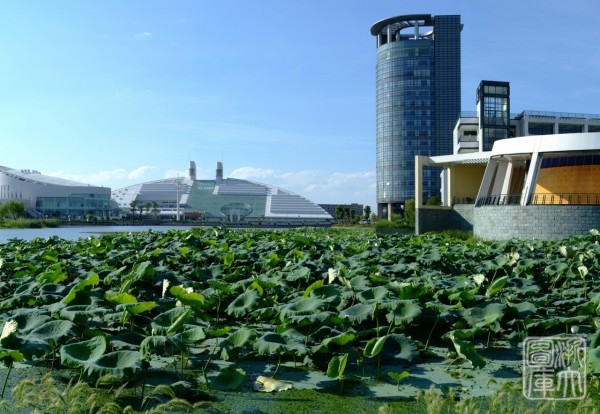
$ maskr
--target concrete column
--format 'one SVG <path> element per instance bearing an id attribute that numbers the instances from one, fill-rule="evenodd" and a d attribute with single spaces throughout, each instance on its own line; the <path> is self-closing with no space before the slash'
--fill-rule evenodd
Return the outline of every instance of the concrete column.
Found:
<path id="1" fill-rule="evenodd" d="M 505 194 L 502 190 L 506 176 L 508 161 L 500 160 L 496 171 L 496 175 L 493 184 L 492 182 L 492 186 L 491 195 L 498 195 Z M 499 201 L 502 203 L 503 198 Z"/>
<path id="2" fill-rule="evenodd" d="M 559 134 L 559 122 L 557 118 L 554 122 L 554 134 Z"/>
<path id="3" fill-rule="evenodd" d="M 534 192 L 537 181 L 537 178 L 541 164 L 542 158 L 542 154 L 536 151 L 537 152 L 532 153 L 532 156 L 529 169 L 527 173 L 527 176 L 521 199 L 521 205 L 524 206 L 528 204 L 529 199 Z M 538 145 L 536 145 L 536 149 L 539 145 L 539 138 L 538 140 Z"/>
<path id="4" fill-rule="evenodd" d="M 506 166 L 506 170 L 504 180 L 502 185 L 501 192 L 503 194 L 509 194 L 511 178 L 512 174 L 513 164 L 511 161 L 508 161 Z"/>
<path id="5" fill-rule="evenodd" d="M 447 185 L 446 186 L 446 196 L 447 200 L 444 204 L 451 207 L 453 203 L 453 187 L 452 183 L 453 179 L 453 171 L 454 167 L 447 167 L 446 170 Z"/>
<path id="6" fill-rule="evenodd" d="M 423 166 L 428 158 L 429 157 L 423 156 L 415 156 L 415 208 L 419 208 L 423 204 L 422 195 L 422 190 Z"/>
<path id="7" fill-rule="evenodd" d="M 483 197 L 487 197 L 490 193 L 490 188 L 497 166 L 498 162 L 496 160 L 490 159 L 486 168 L 482 181 L 477 197 L 477 201 L 478 200 Z"/>
<path id="8" fill-rule="evenodd" d="M 388 214 L 388 218 L 387 216 L 388 221 L 392 221 L 392 209 L 393 203 L 389 202 L 388 203 L 388 208 L 387 206 Z"/>

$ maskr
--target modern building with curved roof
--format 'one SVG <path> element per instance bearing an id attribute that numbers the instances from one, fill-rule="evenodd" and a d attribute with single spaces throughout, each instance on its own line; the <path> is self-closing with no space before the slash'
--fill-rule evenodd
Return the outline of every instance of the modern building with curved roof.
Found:
<path id="1" fill-rule="evenodd" d="M 591 229 L 600 227 L 600 115 L 553 112 L 538 112 L 526 111 L 514 116 L 510 115 L 509 82 L 482 81 L 478 90 L 478 110 L 475 115 L 459 118 L 455 132 L 455 154 L 435 157 L 416 156 L 415 185 L 416 233 L 450 228 L 473 231 L 475 236 L 488 239 L 505 239 L 515 237 L 558 238 L 587 233 Z M 425 167 L 443 167 L 441 197 L 443 206 L 423 206 L 422 173 Z"/>
<path id="2" fill-rule="evenodd" d="M 24 169 L 18 170 L 0 166 L 0 203 L 15 201 L 24 203 L 27 214 L 35 218 L 40 218 L 44 217 L 66 219 L 83 219 L 90 215 L 97 217 L 109 217 L 111 206 L 110 196 L 111 192 L 110 188 L 96 186 L 46 175 L 34 170 Z"/>
<path id="3" fill-rule="evenodd" d="M 334 219 L 318 205 L 299 195 L 275 186 L 246 180 L 231 178 L 223 178 L 223 168 L 221 162 L 217 164 L 215 180 L 197 180 L 195 162 L 190 162 L 189 176 L 159 180 L 131 186 L 112 191 L 112 198 L 118 205 L 123 215 L 131 213 L 132 205 L 150 215 L 180 218 L 197 218 L 209 223 L 217 223 L 305 225 L 329 225 Z"/>

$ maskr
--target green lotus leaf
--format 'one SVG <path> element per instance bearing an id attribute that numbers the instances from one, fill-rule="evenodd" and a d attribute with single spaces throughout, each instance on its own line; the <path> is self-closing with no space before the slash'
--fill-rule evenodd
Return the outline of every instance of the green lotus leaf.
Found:
<path id="1" fill-rule="evenodd" d="M 182 328 L 184 324 L 188 322 L 192 315 L 192 311 L 188 309 L 184 309 L 183 307 L 175 307 L 156 316 L 151 323 L 153 334 L 164 334 L 176 332 Z"/>
<path id="2" fill-rule="evenodd" d="M 478 328 L 491 325 L 493 323 L 502 319 L 506 308 L 506 305 L 499 303 L 490 303 L 484 307 L 478 306 L 470 308 L 464 308 L 460 310 L 461 314 L 471 327 Z"/>
<path id="3" fill-rule="evenodd" d="M 417 344 L 403 334 L 388 334 L 381 353 L 382 357 L 387 361 L 396 360 L 402 360 L 409 363 L 418 355 L 418 351 Z"/>
<path id="4" fill-rule="evenodd" d="M 569 269 L 569 265 L 567 263 L 563 262 L 559 262 L 545 267 L 544 272 L 552 276 L 564 273 L 565 272 Z"/>
<path id="5" fill-rule="evenodd" d="M 346 332 L 335 336 L 327 338 L 322 341 L 321 346 L 328 348 L 330 344 L 334 344 L 340 346 L 344 346 L 352 342 L 356 339 L 356 334 L 352 332 Z"/>
<path id="6" fill-rule="evenodd" d="M 204 332 L 203 328 L 198 326 L 193 328 L 187 329 L 175 335 L 181 341 L 186 344 L 192 344 L 197 342 L 205 338 L 206 336 L 205 332 Z"/>
<path id="7" fill-rule="evenodd" d="M 493 282 L 488 288 L 486 292 L 486 296 L 489 297 L 493 295 L 497 292 L 504 287 L 509 278 L 508 276 L 503 276 L 493 281 Z"/>
<path id="8" fill-rule="evenodd" d="M 307 267 L 302 266 L 296 269 L 292 272 L 286 275 L 285 279 L 290 282 L 295 281 L 302 279 L 308 280 L 310 277 L 310 269 Z"/>
<path id="9" fill-rule="evenodd" d="M 240 294 L 237 298 L 230 303 L 226 310 L 229 315 L 233 315 L 236 317 L 240 317 L 251 312 L 256 304 L 259 296 L 257 291 L 252 289 L 247 289 L 244 293 Z"/>
<path id="10" fill-rule="evenodd" d="M 187 348 L 180 339 L 174 336 L 157 335 L 153 335 L 145 338 L 140 345 L 140 353 L 145 358 L 149 357 L 151 354 L 171 356 L 179 354 Z"/>
<path id="11" fill-rule="evenodd" d="M 247 377 L 246 373 L 243 369 L 232 367 L 227 367 L 220 371 L 216 378 L 212 381 L 212 385 L 217 388 L 223 390 L 237 390 L 241 388 L 243 384 L 247 381 Z"/>
<path id="12" fill-rule="evenodd" d="M 113 336 L 108 339 L 111 347 L 118 350 L 139 350 L 140 343 L 147 337 L 139 333 L 127 331 L 128 332 L 123 332 Z"/>
<path id="13" fill-rule="evenodd" d="M 393 323 L 396 325 L 406 325 L 410 323 L 421 315 L 421 309 L 418 303 L 412 300 L 397 300 L 394 304 L 392 311 L 385 316 L 389 323 Z"/>
<path id="14" fill-rule="evenodd" d="M 352 306 L 340 312 L 339 316 L 348 320 L 353 323 L 361 323 L 372 316 L 375 309 L 375 304 L 364 304 L 360 303 Z"/>
<path id="15" fill-rule="evenodd" d="M 71 289 L 67 295 L 62 301 L 63 305 L 68 305 L 75 300 L 78 295 L 85 292 L 88 292 L 98 284 L 99 280 L 98 274 L 91 272 L 89 276 L 85 279 L 80 281 L 74 286 Z"/>
<path id="16" fill-rule="evenodd" d="M 156 273 L 155 269 L 152 267 L 152 263 L 148 261 L 144 261 L 135 267 L 133 271 L 133 280 L 138 281 L 148 281 L 152 282 L 154 277 Z"/>
<path id="17" fill-rule="evenodd" d="M 134 377 L 141 367 L 140 353 L 136 351 L 123 350 L 121 351 L 115 351 L 104 355 L 97 359 L 86 364 L 84 370 L 89 377 L 98 378 L 108 375 L 126 380 Z"/>
<path id="18" fill-rule="evenodd" d="M 419 262 L 428 263 L 440 261 L 442 258 L 440 251 L 437 250 L 433 250 L 418 256 L 417 259 Z"/>
<path id="19" fill-rule="evenodd" d="M 36 281 L 40 286 L 48 284 L 58 284 L 64 280 L 68 279 L 68 275 L 63 271 L 62 266 L 58 265 L 54 265 L 49 267 L 46 271 L 39 276 Z"/>
<path id="20" fill-rule="evenodd" d="M 136 303 L 138 302 L 137 298 L 129 293 L 125 292 L 116 293 L 112 292 L 109 292 L 105 294 L 105 298 L 111 302 L 118 304 L 125 304 Z"/>
<path id="21" fill-rule="evenodd" d="M 77 324 L 85 324 L 89 321 L 97 317 L 100 317 L 108 312 L 108 310 L 104 308 L 93 305 L 73 305 L 62 308 L 59 312 L 60 317 L 69 320 Z"/>
<path id="22" fill-rule="evenodd" d="M 596 375 L 600 375 L 600 347 L 596 347 L 588 350 L 587 359 L 587 364 L 588 372 Z"/>
<path id="23" fill-rule="evenodd" d="M 192 307 L 193 308 L 200 308 L 204 303 L 204 297 L 200 293 L 194 292 L 189 292 L 181 286 L 174 286 L 169 289 L 169 292 L 179 300 L 183 305 Z"/>
<path id="24" fill-rule="evenodd" d="M 388 336 L 384 334 L 384 336 L 377 338 L 373 338 L 368 341 L 363 352 L 363 355 L 369 358 L 372 358 L 380 354 L 383 349 L 385 343 Z"/>
<path id="25" fill-rule="evenodd" d="M 329 363 L 327 368 L 326 375 L 331 378 L 338 379 L 342 378 L 345 370 L 348 358 L 348 354 L 347 353 L 339 355 L 332 358 Z"/>
<path id="26" fill-rule="evenodd" d="M 72 368 L 77 368 L 96 360 L 103 355 L 106 349 L 106 339 L 102 336 L 97 336 L 89 340 L 62 346 L 60 350 L 61 363 Z"/>
<path id="27" fill-rule="evenodd" d="M 51 320 L 39 326 L 31 331 L 28 336 L 28 339 L 36 341 L 36 340 L 45 342 L 51 344 L 58 344 L 68 339 L 76 334 L 76 326 L 73 322 L 66 320 Z"/>
<path id="28" fill-rule="evenodd" d="M 147 311 L 153 309 L 157 306 L 156 302 L 148 301 L 149 302 L 128 303 L 120 304 L 116 306 L 116 310 L 121 311 L 125 311 L 133 315 L 137 315 Z"/>
<path id="29" fill-rule="evenodd" d="M 362 291 L 357 294 L 357 297 L 360 302 L 367 303 L 380 302 L 384 300 L 388 296 L 390 292 L 386 287 L 382 286 L 377 286 L 379 287 L 372 288 Z"/>
<path id="30" fill-rule="evenodd" d="M 230 334 L 225 340 L 224 343 L 234 348 L 241 348 L 246 346 L 256 338 L 256 331 L 252 329 L 245 328 L 241 328 Z"/>
<path id="31" fill-rule="evenodd" d="M 305 298 L 310 296 L 312 291 L 317 288 L 319 288 L 323 287 L 324 283 L 324 280 L 321 279 L 316 281 L 307 287 L 304 292 L 304 295 L 303 295 Z M 329 285 L 327 286 L 331 286 L 333 285 Z"/>
<path id="32" fill-rule="evenodd" d="M 256 340 L 254 344 L 254 348 L 260 355 L 283 354 L 293 353 L 297 355 L 302 355 L 306 353 L 306 347 L 302 344 L 289 337 L 286 337 L 281 334 L 273 332 L 265 334 Z"/>
<path id="33" fill-rule="evenodd" d="M 477 353 L 473 344 L 467 341 L 459 339 L 455 337 L 453 332 L 450 332 L 448 336 L 451 340 L 453 344 L 457 354 L 461 357 L 469 361 L 473 368 L 482 368 L 486 366 L 486 362 L 481 355 Z"/>
<path id="34" fill-rule="evenodd" d="M 24 357 L 23 355 L 20 351 L 16 350 L 6 349 L 0 348 L 0 362 L 2 362 L 5 366 L 9 367 L 10 366 L 15 362 L 19 362 L 23 361 Z"/>

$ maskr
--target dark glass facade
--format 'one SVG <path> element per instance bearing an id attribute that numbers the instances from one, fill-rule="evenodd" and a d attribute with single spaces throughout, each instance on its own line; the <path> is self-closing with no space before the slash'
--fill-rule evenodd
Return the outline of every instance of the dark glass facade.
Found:
<path id="1" fill-rule="evenodd" d="M 459 16 L 410 15 L 386 19 L 374 24 L 370 32 L 377 37 L 376 92 L 376 154 L 378 211 L 380 215 L 390 206 L 394 212 L 400 212 L 406 200 L 414 198 L 415 179 L 414 174 L 414 160 L 416 155 L 436 156 L 452 153 L 452 132 L 460 111 L 460 34 L 462 27 Z M 440 179 L 438 170 L 426 169 L 423 178 L 423 192 L 424 200 L 433 195 L 439 196 Z"/>
<path id="2" fill-rule="evenodd" d="M 510 88 L 508 82 L 492 81 L 482 81 L 479 86 L 477 92 L 478 115 L 482 137 L 482 147 L 483 151 L 490 151 L 495 141 L 508 138 L 510 134 Z"/>

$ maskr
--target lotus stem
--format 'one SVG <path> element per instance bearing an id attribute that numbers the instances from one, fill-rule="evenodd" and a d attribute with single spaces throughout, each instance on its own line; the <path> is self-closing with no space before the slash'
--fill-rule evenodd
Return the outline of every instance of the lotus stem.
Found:
<path id="1" fill-rule="evenodd" d="M 8 367 L 8 371 L 6 376 L 4 382 L 1 394 L 0 395 L 0 399 L 4 398 L 4 396 L 5 388 L 6 388 L 10 373 L 11 373 L 13 366 L 12 362 Z"/>
<path id="2" fill-rule="evenodd" d="M 427 350 L 428 346 L 429 343 L 432 336 L 434 330 L 440 318 L 439 319 L 439 315 L 435 322 L 430 332 L 427 340 L 425 346 L 424 350 Z"/>

